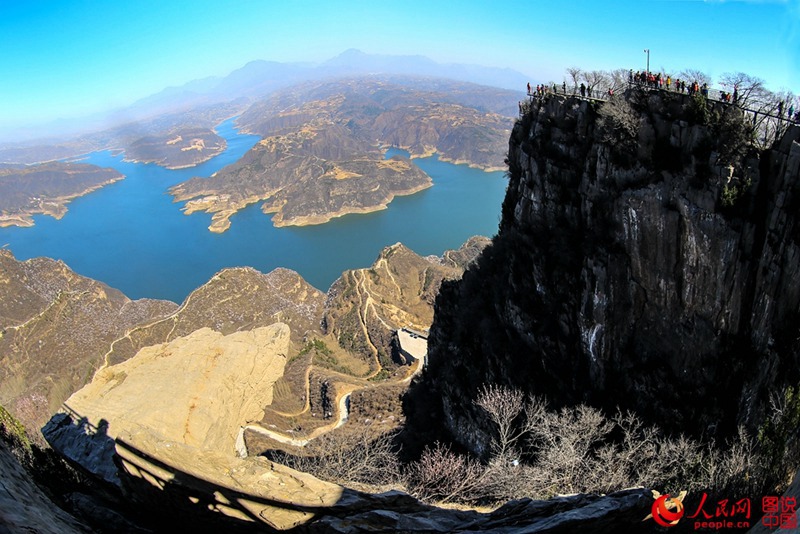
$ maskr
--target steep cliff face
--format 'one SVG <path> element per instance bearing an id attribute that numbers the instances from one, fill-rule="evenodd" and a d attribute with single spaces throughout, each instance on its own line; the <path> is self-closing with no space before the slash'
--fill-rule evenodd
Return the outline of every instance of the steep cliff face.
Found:
<path id="1" fill-rule="evenodd" d="M 606 105 L 556 97 L 536 102 L 514 128 L 508 154 L 510 180 L 499 235 L 461 281 L 442 285 L 429 344 L 429 362 L 418 391 L 432 391 L 434 415 L 444 420 L 456 439 L 478 452 L 486 446 L 486 426 L 472 400 L 483 383 L 501 383 L 546 396 L 555 406 L 587 402 L 611 410 L 620 407 L 633 410 L 669 431 L 723 437 L 739 424 L 758 427 L 770 392 L 798 380 L 797 322 L 800 299 L 800 229 L 796 216 L 800 190 L 800 128 L 792 126 L 770 150 L 759 152 L 747 145 L 748 125 L 738 108 L 714 107 L 686 96 L 636 90 Z"/>

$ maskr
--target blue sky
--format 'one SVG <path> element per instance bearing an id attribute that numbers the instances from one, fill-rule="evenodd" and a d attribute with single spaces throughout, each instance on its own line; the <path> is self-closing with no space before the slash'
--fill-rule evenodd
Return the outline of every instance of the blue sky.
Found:
<path id="1" fill-rule="evenodd" d="M 588 69 L 645 68 L 644 48 L 651 49 L 651 68 L 678 71 L 686 67 L 707 71 L 715 79 L 724 72 L 742 71 L 765 79 L 771 88 L 800 91 L 800 0 L 570 0 L 526 1 L 412 0 L 403 2 L 311 0 L 148 1 L 73 1 L 0 0 L 0 130 L 29 122 L 72 117 L 127 104 L 167 87 L 211 75 L 222 76 L 254 59 L 319 62 L 352 48 L 380 54 L 422 54 L 440 62 L 458 62 L 513 68 L 539 81 L 561 80 L 566 67 L 573 65 Z"/>

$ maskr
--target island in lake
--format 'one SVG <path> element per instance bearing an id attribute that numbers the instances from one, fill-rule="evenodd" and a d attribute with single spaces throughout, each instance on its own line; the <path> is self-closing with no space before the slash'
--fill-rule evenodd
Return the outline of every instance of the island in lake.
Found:
<path id="1" fill-rule="evenodd" d="M 412 157 L 423 157 L 438 153 L 441 159 L 471 165 L 488 171 L 502 168 L 505 147 L 513 119 L 508 112 L 508 92 L 456 82 L 400 79 L 390 80 L 370 77 L 310 83 L 280 91 L 250 107 L 237 121 L 243 132 L 261 135 L 263 139 L 241 159 L 208 178 L 195 177 L 170 189 L 176 202 L 186 202 L 184 209 L 187 214 L 202 211 L 212 214 L 211 232 L 223 232 L 230 227 L 230 217 L 250 204 L 262 202 L 261 211 L 273 215 L 272 221 L 277 226 L 318 224 L 348 213 L 364 213 L 383 209 L 395 196 L 412 194 L 432 185 L 430 178 L 407 158 L 384 158 L 385 148 L 391 146 L 406 149 Z"/>
<path id="2" fill-rule="evenodd" d="M 36 214 L 45 214 L 60 219 L 67 211 L 66 205 L 71 199 L 82 196 L 125 177 L 115 169 L 103 168 L 88 164 L 57 162 L 50 162 L 37 165 L 24 165 L 0 164 L 0 227 L 17 226 L 27 227 L 35 225 L 32 216 Z"/>

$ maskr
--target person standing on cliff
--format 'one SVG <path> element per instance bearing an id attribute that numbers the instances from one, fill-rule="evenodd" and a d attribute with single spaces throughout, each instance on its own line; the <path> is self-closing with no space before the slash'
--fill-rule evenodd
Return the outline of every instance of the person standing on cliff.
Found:
<path id="1" fill-rule="evenodd" d="M 581 97 L 585 97 L 586 95 L 586 87 L 584 83 L 581 83 L 580 87 L 580 91 Z"/>
<path id="2" fill-rule="evenodd" d="M 531 95 L 531 86 L 529 82 L 527 84 L 527 94 L 530 95 Z"/>

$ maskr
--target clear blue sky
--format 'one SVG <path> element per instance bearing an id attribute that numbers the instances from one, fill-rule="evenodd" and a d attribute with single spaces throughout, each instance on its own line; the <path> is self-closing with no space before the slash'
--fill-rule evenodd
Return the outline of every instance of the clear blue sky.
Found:
<path id="1" fill-rule="evenodd" d="M 644 48 L 651 49 L 651 68 L 676 71 L 689 67 L 706 71 L 716 79 L 723 72 L 742 71 L 765 79 L 771 88 L 800 91 L 800 0 L 563 0 L 533 1 L 407 0 L 403 2 L 311 0 L 150 1 L 60 0 L 0 1 L 0 129 L 29 121 L 76 116 L 129 103 L 167 87 L 211 75 L 222 76 L 254 59 L 319 62 L 352 48 L 380 54 L 422 54 L 440 62 L 460 62 L 513 68 L 537 80 L 561 80 L 566 67 L 574 65 L 589 69 L 645 68 Z"/>

